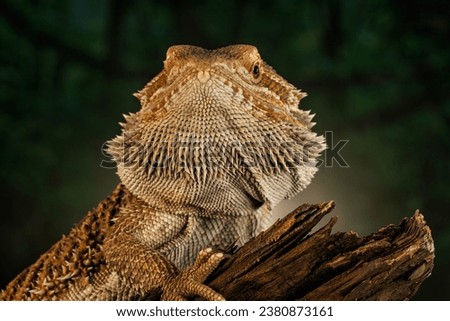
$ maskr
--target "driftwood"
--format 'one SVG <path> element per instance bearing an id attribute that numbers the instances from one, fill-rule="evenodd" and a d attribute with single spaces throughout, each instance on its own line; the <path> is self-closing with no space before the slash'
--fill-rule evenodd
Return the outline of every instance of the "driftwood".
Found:
<path id="1" fill-rule="evenodd" d="M 314 232 L 310 231 L 334 208 L 334 201 L 317 205 L 303 205 L 283 219 L 278 221 L 269 229 L 246 244 L 235 253 L 206 281 L 209 285 L 223 295 L 228 300 L 408 300 L 415 294 L 420 285 L 432 272 L 434 256 L 434 246 L 430 230 L 418 210 L 411 218 L 406 218 L 398 225 L 389 225 L 366 237 L 360 237 L 354 232 L 339 232 L 331 235 L 332 226 L 337 222 L 337 217 L 332 217 L 328 224 Z"/>

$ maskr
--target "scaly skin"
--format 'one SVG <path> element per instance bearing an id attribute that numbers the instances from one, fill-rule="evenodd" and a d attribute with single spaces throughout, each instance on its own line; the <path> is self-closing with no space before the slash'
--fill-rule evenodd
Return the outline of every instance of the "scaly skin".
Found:
<path id="1" fill-rule="evenodd" d="M 108 152 L 117 164 L 117 172 L 122 182 L 115 190 L 64 237 L 39 258 L 37 262 L 16 277 L 0 295 L 2 300 L 115 300 L 148 299 L 182 300 L 199 297 L 210 300 L 223 300 L 222 296 L 202 283 L 224 257 L 219 250 L 242 245 L 265 228 L 273 207 L 282 199 L 291 197 L 306 187 L 316 171 L 316 159 L 325 147 L 324 139 L 311 131 L 312 125 L 310 113 L 298 109 L 299 101 L 306 95 L 285 80 L 261 59 L 255 46 L 236 45 L 213 50 L 190 46 L 173 46 L 168 49 L 163 70 L 136 95 L 143 106 L 139 112 L 126 116 L 121 135 L 108 142 Z"/>

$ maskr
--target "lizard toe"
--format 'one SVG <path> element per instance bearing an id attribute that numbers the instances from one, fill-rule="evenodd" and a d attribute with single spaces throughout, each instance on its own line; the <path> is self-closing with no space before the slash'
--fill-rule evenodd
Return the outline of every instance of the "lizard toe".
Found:
<path id="1" fill-rule="evenodd" d="M 183 278 L 179 278 L 179 280 L 175 280 L 167 284 L 163 289 L 163 293 L 160 300 L 169 301 L 185 301 L 195 297 L 199 297 L 205 300 L 214 301 L 225 301 L 224 297 L 209 287 L 203 284 L 190 279 Z"/>
<path id="2" fill-rule="evenodd" d="M 200 251 L 192 266 L 182 271 L 174 278 L 167 282 L 163 289 L 162 300 L 187 300 L 188 298 L 199 297 L 208 300 L 216 301 L 225 300 L 221 295 L 203 283 L 206 279 L 215 269 L 224 258 L 224 254 L 220 252 L 215 252 L 210 248 Z"/>

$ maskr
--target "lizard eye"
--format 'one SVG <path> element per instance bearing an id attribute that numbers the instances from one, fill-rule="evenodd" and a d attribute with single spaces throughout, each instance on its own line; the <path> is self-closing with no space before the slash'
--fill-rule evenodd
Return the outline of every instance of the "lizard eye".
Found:
<path id="1" fill-rule="evenodd" d="M 258 78 L 260 74 L 260 67 L 258 62 L 254 64 L 252 68 L 252 73 L 254 78 Z"/>

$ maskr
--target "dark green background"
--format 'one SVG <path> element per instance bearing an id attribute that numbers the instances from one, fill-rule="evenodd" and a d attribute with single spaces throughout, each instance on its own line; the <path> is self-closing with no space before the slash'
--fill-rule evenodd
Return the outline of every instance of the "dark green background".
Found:
<path id="1" fill-rule="evenodd" d="M 334 141 L 350 140 L 340 152 L 350 167 L 323 166 L 307 191 L 277 210 L 284 213 L 297 202 L 314 202 L 334 199 L 337 203 L 336 213 L 340 220 L 337 230 L 355 229 L 364 235 L 411 214 L 419 207 L 433 231 L 436 245 L 436 266 L 433 274 L 423 285 L 415 299 L 450 300 L 450 191 L 449 182 L 450 112 L 449 87 L 450 1 L 385 1 L 381 0 L 311 1 L 168 1 L 75 0 L 61 1 L 2 1 L 0 5 L 0 156 L 0 196 L 1 212 L 0 235 L 0 288 L 34 260 L 112 190 L 118 180 L 113 170 L 100 168 L 102 143 L 119 133 L 120 114 L 139 110 L 138 101 L 131 95 L 161 70 L 166 50 L 172 44 L 190 44 L 213 48 L 235 43 L 255 44 L 264 59 L 293 84 L 309 93 L 301 107 L 316 112 L 317 132 L 332 131 Z"/>

